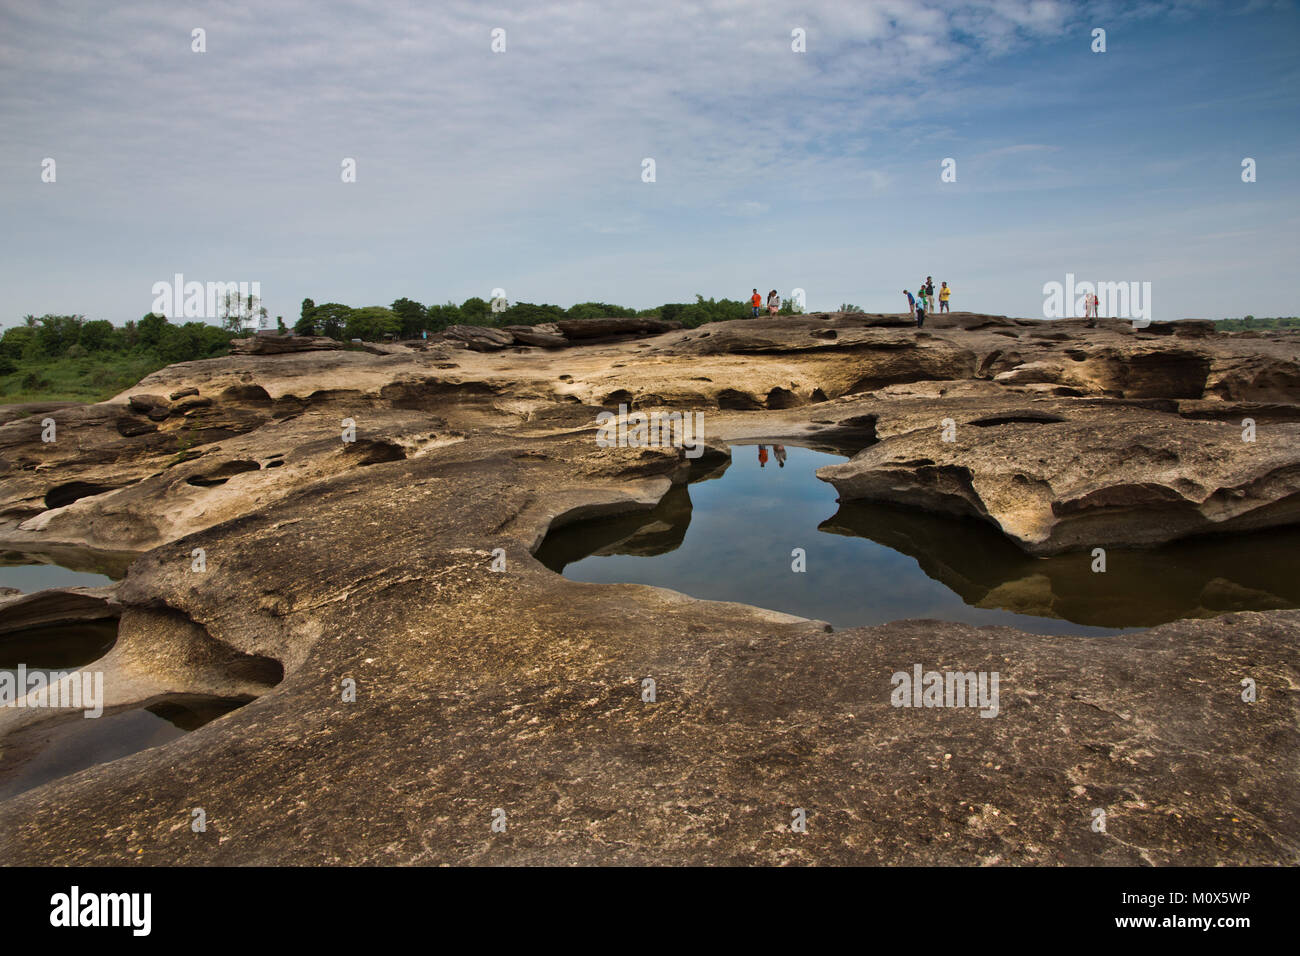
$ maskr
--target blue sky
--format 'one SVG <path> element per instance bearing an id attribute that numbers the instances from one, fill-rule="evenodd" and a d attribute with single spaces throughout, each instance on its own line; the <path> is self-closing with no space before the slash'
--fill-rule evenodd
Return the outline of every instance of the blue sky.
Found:
<path id="1" fill-rule="evenodd" d="M 269 314 L 297 317 L 300 299 L 383 305 L 402 295 L 433 303 L 504 289 L 512 302 L 608 301 L 634 306 L 802 287 L 814 311 L 849 301 L 871 310 L 900 311 L 903 290 L 930 275 L 955 287 L 954 308 L 1041 317 L 1045 281 L 1151 281 L 1154 319 L 1295 314 L 1300 201 L 1300 18 L 1294 2 L 1088 4 L 1033 0 L 823 3 L 461 3 L 365 5 L 291 0 L 273 5 L 0 1 L 0 323 L 11 326 L 27 313 L 74 312 L 121 323 L 149 311 L 155 281 L 259 281 Z M 339 181 L 343 157 L 357 159 L 357 183 Z M 1257 160 L 1257 182 L 1241 182 L 1242 157 Z M 193 28 L 206 29 L 207 53 L 190 52 Z M 957 182 L 939 181 L 943 158 L 956 159 Z M 57 182 L 40 182 L 44 157 L 56 159 Z M 1106 53 L 1090 52 L 1094 27 L 1106 29 Z M 506 52 L 491 52 L 491 30 L 506 29 Z M 656 182 L 641 182 L 642 158 L 656 160 Z M 806 53 L 791 51 L 792 29 L 806 30 Z"/>

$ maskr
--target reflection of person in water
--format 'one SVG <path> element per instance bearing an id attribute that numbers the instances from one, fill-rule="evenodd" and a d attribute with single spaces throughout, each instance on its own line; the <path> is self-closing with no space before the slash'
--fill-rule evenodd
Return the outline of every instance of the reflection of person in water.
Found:
<path id="1" fill-rule="evenodd" d="M 783 445 L 773 445 L 773 454 L 778 463 L 779 467 L 783 468 L 787 458 L 787 452 Z"/>
<path id="2" fill-rule="evenodd" d="M 760 467 L 764 467 L 768 459 L 768 453 L 766 445 L 758 445 L 758 459 Z"/>

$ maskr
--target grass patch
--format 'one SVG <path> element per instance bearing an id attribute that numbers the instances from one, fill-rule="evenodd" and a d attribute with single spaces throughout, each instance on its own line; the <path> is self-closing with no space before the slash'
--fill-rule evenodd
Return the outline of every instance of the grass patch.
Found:
<path id="1" fill-rule="evenodd" d="M 148 353 L 102 353 L 80 358 L 61 357 L 53 359 L 31 360 L 20 359 L 9 363 L 13 370 L 0 375 L 0 404 L 53 401 L 101 402 L 130 387 L 149 374 L 169 364 L 158 356 Z"/>

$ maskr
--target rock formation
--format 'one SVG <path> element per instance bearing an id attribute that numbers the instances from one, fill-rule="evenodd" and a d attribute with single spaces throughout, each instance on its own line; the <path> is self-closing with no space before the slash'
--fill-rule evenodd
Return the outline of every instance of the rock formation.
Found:
<path id="1" fill-rule="evenodd" d="M 0 408 L 0 548 L 51 554 L 95 547 L 135 553 L 124 579 L 110 589 L 0 598 L 45 624 L 95 614 L 121 615 L 117 643 L 104 660 L 112 712 L 204 695 L 253 701 L 167 745 L 92 767 L 0 802 L 0 855 L 21 864 L 482 863 L 1248 864 L 1300 862 L 1296 697 L 1300 610 L 1200 614 L 1233 606 L 1211 594 L 1192 618 L 1109 639 L 1060 637 L 926 620 L 844 630 L 760 608 L 706 601 L 647 586 L 578 584 L 550 571 L 532 555 L 548 532 L 585 517 L 651 511 L 682 481 L 687 466 L 677 449 L 598 447 L 595 415 L 618 406 L 703 411 L 710 455 L 725 463 L 726 442 L 764 440 L 856 450 L 853 460 L 822 471 L 850 509 L 880 503 L 968 516 L 1011 549 L 985 568 L 955 556 L 940 573 L 979 598 L 1032 577 L 1034 556 L 1295 523 L 1300 516 L 1300 363 L 1288 334 L 1222 335 L 1197 323 L 1135 329 L 1114 320 L 1043 322 L 959 313 L 932 317 L 919 332 L 902 317 L 834 313 L 677 329 L 562 323 L 532 344 L 511 329 L 448 335 L 419 345 L 241 354 L 164 368 L 106 403 Z M 891 707 L 891 673 L 923 667 L 1001 673 L 1001 712 Z M 675 532 L 669 496 L 663 526 L 631 527 L 609 549 L 662 549 Z M 24 753 L 40 725 L 8 716 L 0 753 Z M 206 835 L 183 826 L 190 806 L 210 808 Z M 793 807 L 808 811 L 808 833 L 789 832 Z M 1089 827 L 1097 806 L 1108 809 L 1106 834 Z M 496 807 L 508 814 L 504 834 L 488 827 Z M 57 440 L 41 441 L 43 419 L 57 423 Z M 1243 677 L 1258 687 L 1254 703 L 1241 700 Z M 655 701 L 642 700 L 644 678 L 656 681 Z"/>

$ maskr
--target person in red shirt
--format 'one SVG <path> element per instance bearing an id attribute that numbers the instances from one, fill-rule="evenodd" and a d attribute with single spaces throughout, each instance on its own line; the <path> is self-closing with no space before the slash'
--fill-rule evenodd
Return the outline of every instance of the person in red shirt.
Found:
<path id="1" fill-rule="evenodd" d="M 768 451 L 766 445 L 758 445 L 758 458 L 760 467 L 764 467 L 768 459 Z"/>
<path id="2" fill-rule="evenodd" d="M 762 298 L 755 287 L 751 298 L 752 310 L 752 317 L 757 317 L 760 315 L 760 311 L 762 304 Z"/>

